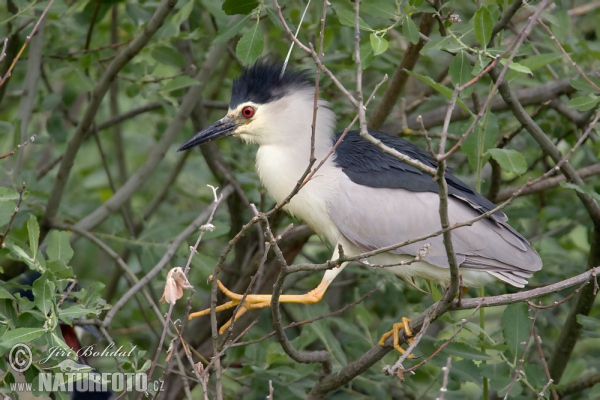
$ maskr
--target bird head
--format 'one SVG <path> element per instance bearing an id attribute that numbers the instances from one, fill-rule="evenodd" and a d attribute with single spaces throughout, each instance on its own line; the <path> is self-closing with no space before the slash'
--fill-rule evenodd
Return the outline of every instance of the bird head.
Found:
<path id="1" fill-rule="evenodd" d="M 256 143 L 260 145 L 285 140 L 286 131 L 290 131 L 291 126 L 297 127 L 296 121 L 301 122 L 310 129 L 310 118 L 303 117 L 312 112 L 314 104 L 314 86 L 311 82 L 306 71 L 287 71 L 282 74 L 282 63 L 260 61 L 244 69 L 243 74 L 234 80 L 229 108 L 226 116 L 196 134 L 182 145 L 177 151 L 182 151 L 201 144 L 226 136 L 236 136 L 246 142 Z"/>

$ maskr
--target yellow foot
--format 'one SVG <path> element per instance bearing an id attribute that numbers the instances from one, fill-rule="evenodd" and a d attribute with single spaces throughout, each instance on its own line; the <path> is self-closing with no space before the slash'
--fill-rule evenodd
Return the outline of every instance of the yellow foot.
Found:
<path id="1" fill-rule="evenodd" d="M 411 321 L 407 317 L 402 317 L 402 322 L 393 324 L 392 330 L 384 334 L 381 338 L 378 344 L 381 346 L 385 346 L 385 341 L 391 336 L 393 336 L 393 344 L 394 348 L 402 354 L 405 354 L 405 350 L 400 346 L 399 333 L 401 329 L 404 329 L 404 336 L 409 345 L 414 341 L 413 335 L 409 325 Z M 407 357 L 410 359 L 415 355 L 411 354 Z"/>
<path id="2" fill-rule="evenodd" d="M 246 311 L 260 308 L 269 307 L 271 303 L 272 295 L 258 294 L 249 294 L 242 301 L 243 295 L 232 292 L 223 285 L 221 281 L 217 280 L 218 287 L 231 301 L 216 307 L 216 312 L 222 311 L 236 307 L 243 302 L 235 316 L 235 319 L 240 318 Z M 315 303 L 321 300 L 330 282 L 323 280 L 314 290 L 302 295 L 280 295 L 279 302 L 286 302 L 308 304 Z M 210 314 L 210 308 L 190 314 L 189 319 L 195 318 Z M 221 334 L 234 322 L 231 318 L 227 323 L 220 328 L 219 333 Z M 212 280 L 212 275 L 209 279 Z"/>

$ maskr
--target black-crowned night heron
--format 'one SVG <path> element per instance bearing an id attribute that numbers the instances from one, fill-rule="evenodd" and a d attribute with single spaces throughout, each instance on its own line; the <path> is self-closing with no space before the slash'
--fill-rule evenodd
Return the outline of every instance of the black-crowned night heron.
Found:
<path id="1" fill-rule="evenodd" d="M 303 220 L 335 247 L 332 261 L 338 258 L 337 249 L 340 244 L 346 255 L 354 255 L 392 245 L 440 230 L 438 185 L 430 176 L 390 155 L 384 153 L 361 137 L 358 131 L 350 131 L 317 173 L 291 200 L 284 209 Z M 310 154 L 314 100 L 314 86 L 304 72 L 288 71 L 281 75 L 282 67 L 279 63 L 260 62 L 248 68 L 234 81 L 229 109 L 226 116 L 195 135 L 180 147 L 179 151 L 222 137 L 232 135 L 259 146 L 256 158 L 256 167 L 262 183 L 277 202 L 283 201 L 291 192 L 307 168 Z M 508 225 L 506 215 L 500 211 L 471 225 L 452 230 L 452 239 L 464 287 L 476 287 L 488 284 L 496 278 L 517 287 L 523 287 L 534 272 L 542 269 L 541 259 L 525 238 Z M 442 237 L 436 236 L 369 258 L 370 263 L 390 265 L 386 270 L 407 281 L 419 277 L 445 284 L 450 280 L 449 265 Z M 449 197 L 448 211 L 451 224 L 467 221 L 494 208 L 492 203 L 447 171 L 446 175 Z M 316 122 L 314 154 L 318 163 L 327 156 L 339 136 L 334 135 L 336 117 L 326 101 L 319 99 Z M 437 166 L 427 152 L 404 140 L 381 132 L 371 131 L 372 135 L 387 145 L 431 167 Z M 346 264 L 326 271 L 322 281 L 316 289 L 304 295 L 281 295 L 280 302 L 312 303 L 321 300 L 328 286 L 343 269 Z M 247 295 L 240 312 L 270 305 L 271 295 Z M 217 308 L 223 310 L 238 305 L 241 297 L 220 286 L 231 301 Z M 428 250 L 421 261 L 400 265 L 403 261 L 414 260 L 419 251 L 428 244 Z M 398 328 L 395 324 L 394 330 L 383 336 L 381 343 L 395 331 L 397 337 Z M 206 309 L 195 316 L 208 314 Z"/>

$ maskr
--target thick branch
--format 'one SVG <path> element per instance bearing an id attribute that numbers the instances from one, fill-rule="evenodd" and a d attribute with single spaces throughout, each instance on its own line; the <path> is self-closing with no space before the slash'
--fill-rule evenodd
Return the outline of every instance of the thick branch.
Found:
<path id="1" fill-rule="evenodd" d="M 529 300 L 553 293 L 588 282 L 600 273 L 600 265 L 592 271 L 588 271 L 576 276 L 557 283 L 527 291 L 516 293 L 482 298 L 462 299 L 460 305 L 457 299 L 453 301 L 450 308 L 433 316 L 432 310 L 437 307 L 437 302 L 411 321 L 410 327 L 413 332 L 419 332 L 426 318 L 432 318 L 431 322 L 440 316 L 445 312 L 451 310 L 457 310 L 474 309 L 478 307 L 490 307 L 506 305 Z M 344 385 L 368 369 L 393 349 L 391 337 L 384 346 L 375 346 L 364 354 L 358 359 L 350 363 L 339 371 L 325 377 L 314 386 L 307 398 L 312 399 L 321 399 L 328 393 Z M 592 283 L 584 287 L 595 287 Z"/>
<path id="2" fill-rule="evenodd" d="M 558 81 L 553 81 L 546 84 L 530 88 L 522 89 L 515 91 L 515 96 L 523 106 L 543 103 L 556 98 L 561 95 L 574 93 L 576 90 L 569 84 L 570 78 L 565 78 Z M 417 116 L 421 115 L 423 120 L 423 124 L 426 129 L 441 125 L 444 119 L 447 106 L 442 106 L 435 109 L 422 113 L 415 113 L 407 118 L 407 124 L 410 129 L 417 130 L 421 128 L 420 124 L 417 120 Z M 464 120 L 470 118 L 471 114 L 466 112 L 462 108 L 457 107 L 453 110 L 451 122 Z M 492 100 L 491 107 L 492 112 L 506 111 L 509 107 L 507 103 L 501 98 Z M 469 109 L 475 112 L 475 108 L 472 101 L 464 101 Z M 392 127 L 397 131 L 396 126 L 400 127 L 395 123 Z"/>
<path id="3" fill-rule="evenodd" d="M 113 196 L 101 206 L 76 224 L 79 229 L 91 230 L 119 208 L 144 184 L 150 175 L 157 167 L 172 143 L 179 134 L 185 123 L 198 101 L 207 82 L 216 68 L 221 57 L 224 53 L 228 42 L 214 46 L 209 52 L 201 70 L 196 78 L 201 84 L 191 86 L 184 98 L 176 116 L 166 129 L 160 140 L 153 148 L 145 162 Z"/>
<path id="4" fill-rule="evenodd" d="M 154 34 L 161 26 L 176 4 L 178 0 L 163 0 L 143 32 L 138 36 L 118 55 L 108 67 L 91 94 L 89 104 L 85 111 L 82 119 L 77 127 L 73 136 L 69 142 L 48 201 L 44 217 L 43 224 L 47 225 L 56 215 L 77 153 L 94 119 L 102 101 L 112 82 L 121 69 L 136 55 L 142 50 Z M 80 226 L 86 231 L 94 226 Z"/>

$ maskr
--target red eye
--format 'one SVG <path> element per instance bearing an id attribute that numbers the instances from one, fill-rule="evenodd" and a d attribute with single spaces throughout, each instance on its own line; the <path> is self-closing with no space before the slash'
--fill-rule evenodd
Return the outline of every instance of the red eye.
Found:
<path id="1" fill-rule="evenodd" d="M 244 117 L 249 118 L 253 117 L 255 112 L 255 110 L 254 108 L 250 106 L 247 106 L 242 109 L 242 113 Z"/>

